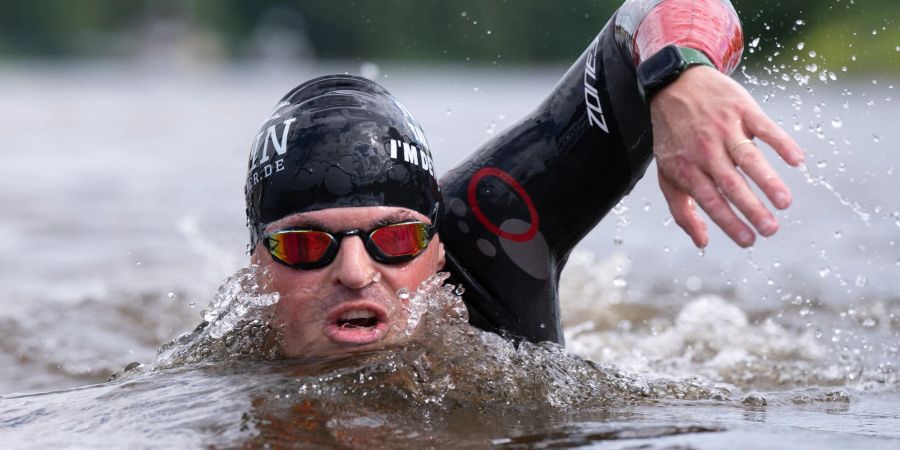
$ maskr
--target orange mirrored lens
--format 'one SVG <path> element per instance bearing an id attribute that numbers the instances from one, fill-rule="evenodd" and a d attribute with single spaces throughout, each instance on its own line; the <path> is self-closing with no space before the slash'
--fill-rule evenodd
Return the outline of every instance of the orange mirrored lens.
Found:
<path id="1" fill-rule="evenodd" d="M 427 227 L 424 223 L 404 223 L 386 226 L 378 229 L 371 233 L 370 238 L 372 242 L 376 245 L 381 252 L 390 257 L 407 256 L 415 256 L 427 246 Z"/>
<path id="2" fill-rule="evenodd" d="M 281 260 L 290 264 L 307 264 L 316 262 L 323 258 L 333 241 L 331 237 L 326 233 L 320 231 L 302 230 L 295 231 L 285 231 L 273 234 L 269 238 L 269 247 L 272 255 Z"/>

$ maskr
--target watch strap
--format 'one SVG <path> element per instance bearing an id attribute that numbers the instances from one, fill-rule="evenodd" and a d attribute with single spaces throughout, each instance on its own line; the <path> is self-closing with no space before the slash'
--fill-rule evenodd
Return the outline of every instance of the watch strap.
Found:
<path id="1" fill-rule="evenodd" d="M 653 95 L 676 80 L 687 69 L 692 66 L 699 65 L 703 65 L 715 68 L 716 67 L 705 53 L 699 50 L 688 47 L 682 47 L 674 45 L 668 45 L 652 56 L 644 61 L 646 62 L 656 58 L 662 58 L 671 57 L 671 53 L 676 53 L 680 59 L 680 64 L 675 67 L 672 67 L 670 73 L 663 74 L 663 79 L 659 80 L 652 80 L 651 86 L 645 86 L 641 79 L 642 77 L 639 73 L 638 80 L 638 86 L 640 95 L 646 104 L 648 104 Z M 637 67 L 638 72 L 641 72 L 643 63 Z"/>
<path id="2" fill-rule="evenodd" d="M 684 69 L 696 65 L 704 65 L 715 68 L 714 64 L 711 61 L 702 51 L 688 47 L 677 47 L 680 54 L 681 54 L 685 61 Z"/>

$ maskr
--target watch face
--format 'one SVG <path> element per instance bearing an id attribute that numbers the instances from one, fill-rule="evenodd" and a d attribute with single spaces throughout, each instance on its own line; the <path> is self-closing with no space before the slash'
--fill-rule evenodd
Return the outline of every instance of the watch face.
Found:
<path id="1" fill-rule="evenodd" d="M 638 76 L 641 83 L 645 89 L 650 90 L 664 86 L 674 78 L 680 74 L 684 66 L 685 62 L 678 50 L 673 46 L 666 46 L 650 58 L 642 62 L 638 68 Z"/>

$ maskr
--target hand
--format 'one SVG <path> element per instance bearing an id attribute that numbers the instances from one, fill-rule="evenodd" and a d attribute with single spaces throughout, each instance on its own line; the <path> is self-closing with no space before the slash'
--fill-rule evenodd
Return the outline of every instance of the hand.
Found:
<path id="1" fill-rule="evenodd" d="M 676 81 L 656 94 L 650 104 L 655 156 L 657 160 L 659 183 L 675 222 L 690 236 L 697 247 L 706 247 L 709 238 L 706 224 L 693 207 L 696 202 L 722 230 L 741 247 L 750 247 L 754 242 L 757 234 L 732 210 L 732 204 L 749 221 L 760 235 L 769 236 L 777 232 L 778 224 L 774 216 L 749 187 L 746 176 L 757 185 L 776 208 L 785 209 L 791 204 L 793 195 L 752 141 L 756 137 L 769 144 L 791 167 L 803 162 L 804 153 L 788 134 L 764 114 L 750 94 L 734 80 L 710 67 L 694 66 L 685 71 Z"/>

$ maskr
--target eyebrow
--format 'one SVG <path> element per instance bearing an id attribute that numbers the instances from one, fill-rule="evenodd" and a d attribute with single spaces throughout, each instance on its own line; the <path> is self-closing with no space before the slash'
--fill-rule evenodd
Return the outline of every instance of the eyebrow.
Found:
<path id="1" fill-rule="evenodd" d="M 372 228 L 375 228 L 398 223 L 410 221 L 418 221 L 419 219 L 415 218 L 410 212 L 404 211 L 399 211 L 387 215 L 378 220 L 373 224 Z"/>
<path id="2" fill-rule="evenodd" d="M 328 231 L 328 227 L 326 227 L 325 223 L 319 220 L 313 218 L 303 217 L 292 221 L 279 228 L 282 229 L 287 229 L 289 228 L 294 229 L 299 228 L 320 231 Z"/>

